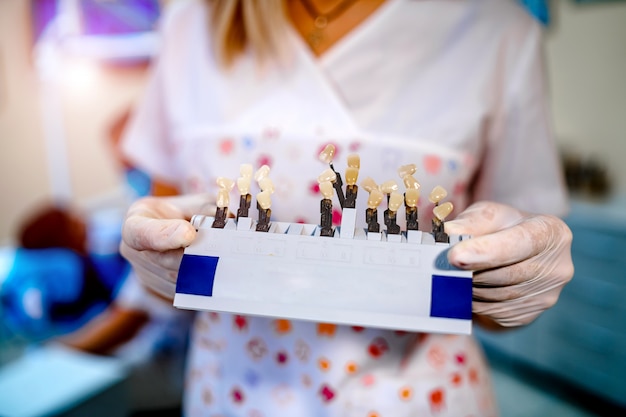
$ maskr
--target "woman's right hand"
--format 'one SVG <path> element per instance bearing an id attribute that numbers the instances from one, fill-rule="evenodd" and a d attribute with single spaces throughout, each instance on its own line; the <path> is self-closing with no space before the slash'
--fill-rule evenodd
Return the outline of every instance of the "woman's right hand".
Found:
<path id="1" fill-rule="evenodd" d="M 132 204 L 128 211 L 123 225 L 120 252 L 129 261 L 141 283 L 151 292 L 171 302 L 174 297 L 178 272 L 184 249 L 191 244 L 196 235 L 196 230 L 188 220 L 195 214 L 214 215 L 215 211 L 214 199 L 206 194 L 169 197 L 145 197 Z"/>

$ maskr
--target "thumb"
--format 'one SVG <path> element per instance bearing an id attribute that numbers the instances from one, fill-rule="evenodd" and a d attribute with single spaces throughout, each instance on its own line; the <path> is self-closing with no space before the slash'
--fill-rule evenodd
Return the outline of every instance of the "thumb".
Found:
<path id="1" fill-rule="evenodd" d="M 210 214 L 216 212 L 212 197 L 207 194 L 198 194 L 172 197 L 149 197 L 138 200 L 130 208 L 123 226 L 122 235 L 124 242 L 130 247 L 136 250 L 147 250 L 164 251 L 186 247 L 192 242 L 196 234 L 194 227 L 187 220 L 194 214 Z"/>
<path id="2" fill-rule="evenodd" d="M 176 207 L 184 218 L 189 219 L 196 214 L 203 214 L 209 216 L 214 216 L 216 209 L 216 200 L 215 196 L 206 193 L 183 195 L 164 198 L 167 202 Z"/>
<path id="3" fill-rule="evenodd" d="M 128 217 L 124 225 L 122 234 L 124 242 L 130 247 L 138 251 L 149 250 L 164 252 L 170 250 L 182 248 L 189 246 L 194 239 L 196 234 L 196 230 L 188 221 L 180 219 L 157 219 L 136 215 Z"/>
<path id="4" fill-rule="evenodd" d="M 450 234 L 479 236 L 492 233 L 509 227 L 517 223 L 523 218 L 524 214 L 515 208 L 499 203 L 483 201 L 473 204 L 461 213 L 453 220 L 447 221 L 444 225 L 446 233 Z"/>

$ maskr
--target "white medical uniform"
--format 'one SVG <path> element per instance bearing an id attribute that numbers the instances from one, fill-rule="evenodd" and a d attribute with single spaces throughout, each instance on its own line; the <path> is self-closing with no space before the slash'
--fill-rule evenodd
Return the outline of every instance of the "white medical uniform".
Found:
<path id="1" fill-rule="evenodd" d="M 238 177 L 240 164 L 271 165 L 270 176 L 278 189 L 272 196 L 272 219 L 290 222 L 319 223 L 319 193 L 316 177 L 326 168 L 317 158 L 320 148 L 330 141 L 337 146 L 334 167 L 343 172 L 350 152 L 361 156 L 360 179 L 369 176 L 379 183 L 397 177 L 398 166 L 415 162 L 423 196 L 419 205 L 421 229 L 429 229 L 431 207 L 426 196 L 435 185 L 445 186 L 458 213 L 471 201 L 482 199 L 496 200 L 527 210 L 558 213 L 564 210 L 566 202 L 550 128 L 542 72 L 540 27 L 513 2 L 498 0 L 446 1 L 391 0 L 321 57 L 314 57 L 294 30 L 287 37 L 292 53 L 284 63 L 259 68 L 250 54 L 243 57 L 231 71 L 221 71 L 212 54 L 205 6 L 201 1 L 176 1 L 162 21 L 163 50 L 123 145 L 128 157 L 151 175 L 178 185 L 184 192 L 216 191 L 216 176 Z M 472 337 L 417 334 L 314 323 L 199 312 L 195 324 L 186 383 L 185 412 L 188 416 L 454 416 L 488 416 L 497 414 L 486 364 Z M 363 208 L 368 195 L 361 190 L 356 207 Z M 336 223 L 342 212 L 335 208 Z"/>

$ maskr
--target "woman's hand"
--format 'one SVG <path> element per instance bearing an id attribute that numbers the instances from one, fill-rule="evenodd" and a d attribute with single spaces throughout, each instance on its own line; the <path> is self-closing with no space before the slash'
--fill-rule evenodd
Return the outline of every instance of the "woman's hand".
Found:
<path id="1" fill-rule="evenodd" d="M 215 215 L 215 206 L 211 198 L 206 195 L 190 195 L 173 197 L 149 197 L 138 200 L 129 209 L 122 230 L 122 241 L 120 245 L 120 252 L 131 264 L 137 276 L 142 284 L 153 293 L 169 301 L 173 300 L 175 294 L 176 282 L 184 248 L 192 243 L 196 235 L 196 231 L 188 220 L 194 214 Z"/>
<path id="2" fill-rule="evenodd" d="M 475 271 L 473 281 L 473 312 L 477 321 L 489 327 L 514 327 L 530 323 L 544 311 L 555 304 L 564 285 L 571 280 L 574 271 L 571 255 L 572 232 L 562 220 L 553 216 L 529 214 L 505 205 L 489 202 L 480 202 L 469 207 L 454 220 L 446 222 L 445 229 L 448 234 L 470 234 L 473 238 L 459 243 L 451 248 L 448 255 L 449 262 L 458 268 Z"/>

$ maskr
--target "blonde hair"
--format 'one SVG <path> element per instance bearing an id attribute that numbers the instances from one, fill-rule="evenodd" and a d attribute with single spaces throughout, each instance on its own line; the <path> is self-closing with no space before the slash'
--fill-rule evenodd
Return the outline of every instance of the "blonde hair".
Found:
<path id="1" fill-rule="evenodd" d="M 261 61 L 280 56 L 283 52 L 285 31 L 288 22 L 286 12 L 285 0 L 207 0 L 211 10 L 211 21 L 210 29 L 212 37 L 214 50 L 219 63 L 226 68 L 231 67 L 237 59 L 249 48 L 254 52 L 256 58 Z"/>

